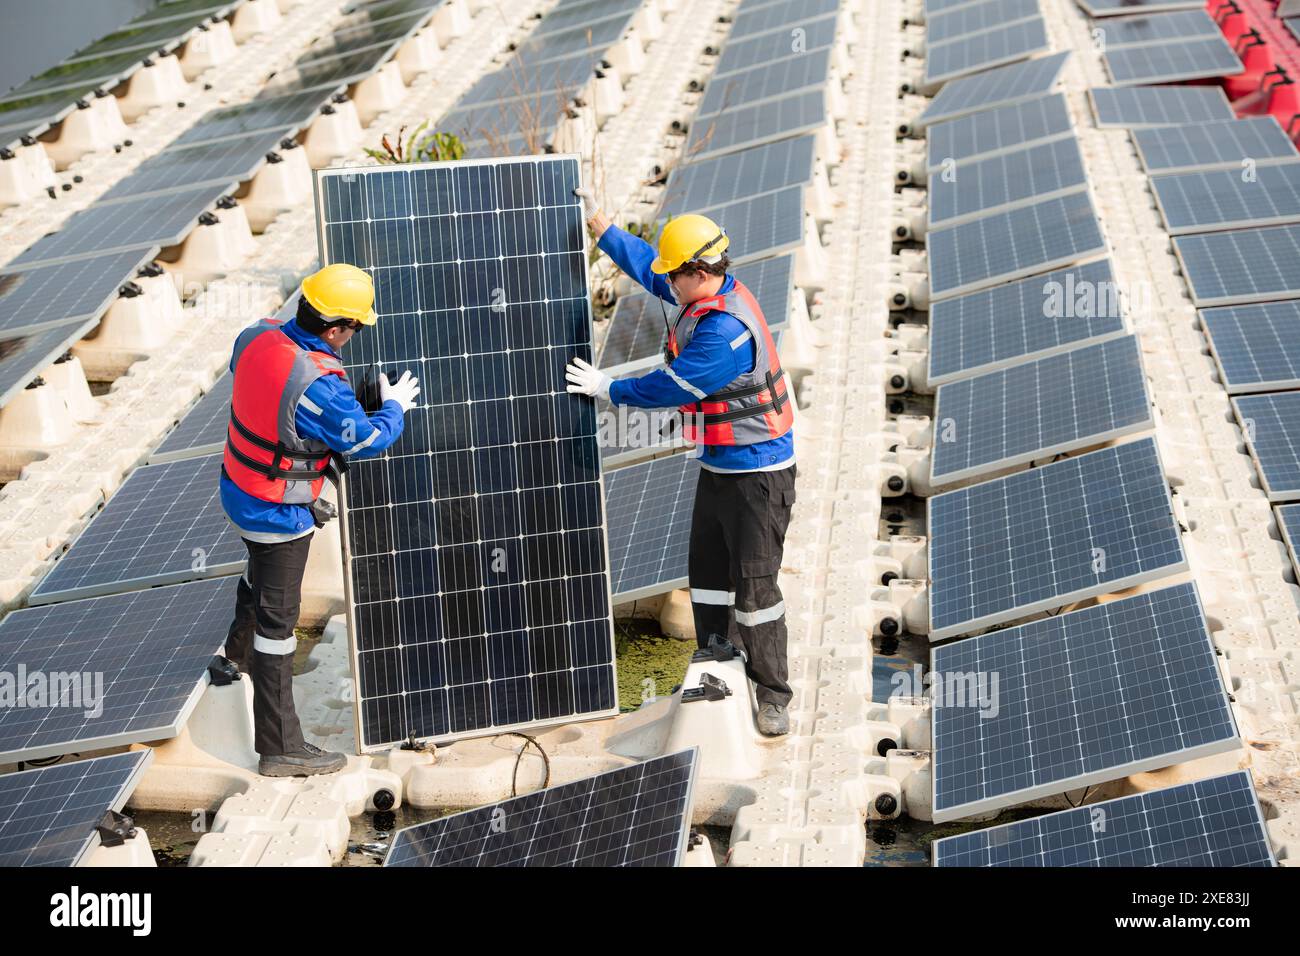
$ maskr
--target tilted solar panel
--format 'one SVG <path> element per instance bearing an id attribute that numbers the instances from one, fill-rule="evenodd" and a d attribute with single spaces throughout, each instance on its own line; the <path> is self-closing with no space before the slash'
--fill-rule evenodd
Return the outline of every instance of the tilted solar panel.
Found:
<path id="1" fill-rule="evenodd" d="M 1076 0 L 1088 15 L 1095 18 L 1131 14 L 1138 10 L 1147 13 L 1158 13 L 1201 8 L 1202 4 L 1194 0 Z"/>
<path id="2" fill-rule="evenodd" d="M 1103 62 L 1113 84 L 1118 86 L 1178 82 L 1201 78 L 1230 76 L 1243 72 L 1242 62 L 1220 33 L 1210 38 L 1190 38 L 1174 43 L 1158 43 L 1103 50 Z"/>
<path id="3" fill-rule="evenodd" d="M 150 457 L 149 464 L 158 464 L 215 453 L 222 450 L 229 425 L 233 376 L 224 373 L 206 394 L 191 408 Z"/>
<path id="4" fill-rule="evenodd" d="M 1177 523 L 1172 514 L 1169 491 L 1153 438 L 1144 438 L 932 497 L 929 502 L 930 639 L 943 639 L 1173 574 L 1187 567 Z"/>
<path id="5" fill-rule="evenodd" d="M 6 404 L 35 378 L 39 372 L 65 354 L 72 344 L 84 337 L 98 324 L 98 318 L 88 318 L 48 327 L 43 331 L 34 333 L 20 332 L 0 340 L 0 408 Z"/>
<path id="6" fill-rule="evenodd" d="M 1012 151 L 1042 142 L 1069 137 L 1073 134 L 1072 120 L 1063 94 L 1052 93 L 1011 105 L 984 111 L 953 120 L 935 124 L 926 131 L 928 172 L 935 172 L 944 167 Z"/>
<path id="7" fill-rule="evenodd" d="M 1243 396 L 1232 400 L 1249 451 L 1255 463 L 1261 485 L 1270 501 L 1285 502 L 1300 499 L 1300 392 L 1279 393 Z"/>
<path id="8" fill-rule="evenodd" d="M 996 29 L 1008 24 L 1037 16 L 1040 12 L 1039 0 L 986 0 L 927 17 L 925 24 L 926 43 L 928 47 L 987 30 Z"/>
<path id="9" fill-rule="evenodd" d="M 1278 506 L 1274 509 L 1278 525 L 1291 560 L 1293 570 L 1300 579 L 1300 504 L 1287 505 Z"/>
<path id="10" fill-rule="evenodd" d="M 1142 88 L 1091 88 L 1089 94 L 1097 126 L 1104 128 L 1111 127 L 1136 128 L 1235 120 L 1235 114 L 1222 88 L 1217 86 L 1150 86 Z"/>
<path id="11" fill-rule="evenodd" d="M 1195 304 L 1201 307 L 1266 301 L 1300 296 L 1300 226 L 1288 225 L 1174 237 L 1173 247 L 1181 265 Z"/>
<path id="12" fill-rule="evenodd" d="M 97 318 L 112 303 L 122 285 L 133 278 L 137 269 L 149 262 L 157 249 L 145 248 L 109 253 L 89 258 L 19 271 L 0 271 L 0 339 L 20 334 L 28 335 L 80 319 Z"/>
<path id="13" fill-rule="evenodd" d="M 409 367 L 421 380 L 422 396 L 400 440 L 380 457 L 353 463 L 344 483 L 342 511 L 352 641 L 358 685 L 358 740 L 363 752 L 414 737 L 446 740 L 617 712 L 607 557 L 595 408 L 590 399 L 567 393 L 563 368 L 574 355 L 592 359 L 585 233 L 578 198 L 579 162 L 572 156 L 319 171 L 316 177 L 322 263 L 349 262 L 370 272 L 376 283 L 377 335 L 357 337 L 344 357 L 354 378 L 375 362 L 394 375 Z"/>
<path id="14" fill-rule="evenodd" d="M 1206 333 L 1226 391 L 1230 394 L 1274 391 L 1300 387 L 1300 300 L 1202 310 L 1199 314 L 1201 324 Z"/>
<path id="15" fill-rule="evenodd" d="M 929 220 L 931 228 L 965 222 L 1001 210 L 1016 208 L 1039 201 L 1088 189 L 1088 178 L 1077 139 L 1069 137 L 966 163 L 955 169 L 932 173 L 928 180 Z"/>
<path id="16" fill-rule="evenodd" d="M 1300 158 L 1289 162 L 1252 168 L 1247 177 L 1242 168 L 1185 172 L 1151 177 L 1151 186 L 1160 212 L 1170 233 L 1176 235 L 1257 226 L 1274 225 L 1300 221 Z"/>
<path id="17" fill-rule="evenodd" d="M 1269 115 L 1236 120 L 1191 123 L 1172 126 L 1134 129 L 1131 134 L 1144 168 L 1151 175 L 1220 168 L 1236 170 L 1239 174 L 1254 165 L 1300 159 L 1300 154 L 1274 116 Z"/>
<path id="18" fill-rule="evenodd" d="M 795 185 L 804 185 L 812 182 L 816 149 L 816 136 L 806 135 L 722 156 L 678 166 L 668 180 L 658 218 L 663 219 L 719 204 L 756 196 Z"/>
<path id="19" fill-rule="evenodd" d="M 608 515 L 612 594 L 616 603 L 626 603 L 686 586 L 691 517 L 699 471 L 699 457 L 689 454 L 676 454 L 612 471 L 606 478 L 606 506 Z"/>
<path id="20" fill-rule="evenodd" d="M 827 123 L 825 89 L 817 88 L 792 95 L 698 119 L 691 126 L 683 157 L 693 162 L 781 139 L 819 130 Z"/>
<path id="21" fill-rule="evenodd" d="M 148 195 L 180 193 L 204 183 L 214 183 L 221 187 L 251 179 L 267 160 L 268 154 L 277 149 L 284 136 L 282 130 L 274 129 L 251 133 L 244 136 L 163 151 L 149 158 L 105 193 L 101 202 Z"/>
<path id="22" fill-rule="evenodd" d="M 963 77 L 946 84 L 930 103 L 915 124 L 919 128 L 979 111 L 1017 103 L 1051 92 L 1070 54 L 1066 51 L 1039 58 L 995 68 L 969 77 Z"/>
<path id="23" fill-rule="evenodd" d="M 1160 42 L 1179 42 L 1189 39 L 1219 35 L 1219 28 L 1204 9 L 1195 9 L 1145 16 L 1132 16 L 1105 20 L 1096 27 L 1099 44 L 1109 49 Z"/>
<path id="24" fill-rule="evenodd" d="M 1240 748 L 1241 744 L 1195 584 L 1184 583 L 949 644 L 932 650 L 932 672 L 939 688 L 933 706 L 934 820 L 940 823 Z"/>
<path id="25" fill-rule="evenodd" d="M 734 40 L 776 31 L 790 31 L 798 28 L 815 18 L 837 13 L 841 4 L 839 0 L 777 0 L 777 2 L 743 5 L 739 7 L 734 16 L 730 36 Z"/>
<path id="26" fill-rule="evenodd" d="M 1045 22 L 1040 16 L 997 29 L 981 32 L 933 47 L 927 47 L 924 75 L 926 84 L 941 84 L 1002 65 L 1025 59 L 1035 53 L 1045 51 L 1050 47 Z"/>
<path id="27" fill-rule="evenodd" d="M 715 78 L 708 84 L 696 112 L 695 125 L 710 116 L 809 90 L 822 90 L 828 81 L 832 50 L 824 48 Z"/>
<path id="28" fill-rule="evenodd" d="M 802 55 L 808 52 L 834 46 L 838 15 L 831 14 L 814 19 L 800 21 L 796 27 L 774 31 L 739 39 L 733 34 L 728 40 L 712 72 L 714 79 L 743 70 L 747 70 L 777 60 Z"/>
<path id="29" fill-rule="evenodd" d="M 231 138 L 237 138 L 263 130 L 277 130 L 286 136 L 292 135 L 313 119 L 328 97 L 317 90 L 309 90 L 278 97 L 252 100 L 248 102 L 210 111 L 165 148 L 169 150 Z"/>

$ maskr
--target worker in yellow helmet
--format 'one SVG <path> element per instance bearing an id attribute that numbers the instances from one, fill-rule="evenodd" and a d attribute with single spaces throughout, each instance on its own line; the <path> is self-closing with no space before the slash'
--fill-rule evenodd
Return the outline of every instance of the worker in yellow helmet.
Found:
<path id="1" fill-rule="evenodd" d="M 730 240 L 723 228 L 703 215 L 684 215 L 671 219 L 662 230 L 657 252 L 647 243 L 612 224 L 598 208 L 588 190 L 578 190 L 588 222 L 602 250 L 627 274 L 656 296 L 679 307 L 668 329 L 664 366 L 642 376 L 615 380 L 579 358 L 567 367 L 568 391 L 602 397 L 614 404 L 647 408 L 680 407 L 684 436 L 701 448 L 701 470 L 694 504 L 689 553 L 689 581 L 698 646 L 727 644 L 733 620 L 759 709 L 756 720 L 759 731 L 771 737 L 789 732 L 786 610 L 777 580 L 795 491 L 792 400 L 766 320 L 752 292 L 728 272 Z"/>
<path id="2" fill-rule="evenodd" d="M 220 484 L 222 507 L 248 547 L 248 563 L 239 583 L 235 616 L 226 643 L 226 657 L 253 676 L 255 746 L 260 756 L 259 773 L 270 776 L 310 775 L 343 769 L 345 756 L 320 750 L 304 740 L 292 697 L 292 673 L 302 581 L 313 531 L 334 515 L 332 506 L 319 498 L 328 470 L 343 458 L 372 458 L 394 443 L 402 433 L 405 413 L 417 405 L 418 381 L 406 371 L 396 383 L 379 376 L 380 408 L 372 414 L 362 408 L 344 370 L 339 352 L 358 331 L 377 323 L 371 276 L 353 265 L 329 265 L 304 280 L 295 318 L 288 321 L 264 319 L 244 330 L 236 340 L 230 365 L 233 381 L 231 409 Z"/>

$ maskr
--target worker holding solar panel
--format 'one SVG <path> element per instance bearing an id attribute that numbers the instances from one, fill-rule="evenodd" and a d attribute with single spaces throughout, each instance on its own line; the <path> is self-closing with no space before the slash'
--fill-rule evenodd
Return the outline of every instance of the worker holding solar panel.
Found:
<path id="1" fill-rule="evenodd" d="M 596 205 L 589 190 L 576 190 L 599 247 L 628 275 L 657 297 L 679 307 L 668 329 L 664 366 L 641 377 L 614 380 L 579 357 L 567 366 L 568 391 L 604 398 L 613 404 L 649 408 L 680 407 L 684 437 L 699 447 L 701 468 L 692 518 L 688 574 L 697 642 L 701 648 L 728 642 L 732 619 L 759 708 L 757 727 L 767 737 L 789 732 L 786 610 L 777 580 L 795 492 L 793 410 L 775 345 L 757 300 L 745 286 L 728 273 L 728 238 L 724 230 L 704 216 L 685 215 L 672 219 L 663 229 L 658 249 L 612 224 Z"/>
<path id="2" fill-rule="evenodd" d="M 376 323 L 373 282 L 365 272 L 351 265 L 333 264 L 304 279 L 296 316 L 288 321 L 267 318 L 245 329 L 236 341 L 230 366 L 233 377 L 231 412 L 220 482 L 222 506 L 248 548 L 248 565 L 239 582 L 235 616 L 226 641 L 226 656 L 252 677 L 254 692 L 254 731 L 261 775 L 294 776 L 333 772 L 346 766 L 345 755 L 323 751 L 304 740 L 292 697 L 292 672 L 303 575 L 314 530 L 334 515 L 332 504 L 320 498 L 324 480 L 347 459 L 373 458 L 394 443 L 402 433 L 405 413 L 415 406 L 419 383 L 408 371 L 394 384 L 381 374 L 378 381 L 380 408 L 367 414 L 344 373 L 339 351 L 358 330 Z"/>

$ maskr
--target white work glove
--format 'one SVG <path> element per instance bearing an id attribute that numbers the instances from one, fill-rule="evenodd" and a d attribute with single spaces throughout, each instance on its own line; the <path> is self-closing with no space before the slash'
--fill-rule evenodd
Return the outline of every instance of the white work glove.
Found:
<path id="1" fill-rule="evenodd" d="M 416 406 L 416 399 L 420 392 L 418 381 L 407 369 L 396 383 L 390 383 L 386 374 L 381 373 L 379 377 L 379 386 L 381 402 L 394 401 L 398 403 L 404 414 Z"/>
<path id="2" fill-rule="evenodd" d="M 585 220 L 591 220 L 599 214 L 600 209 L 593 192 L 589 188 L 582 187 L 573 189 L 573 194 L 581 200 L 583 209 L 583 215 Z"/>
<path id="3" fill-rule="evenodd" d="M 601 398 L 609 400 L 611 378 L 581 358 L 575 358 L 566 366 L 567 391 Z"/>

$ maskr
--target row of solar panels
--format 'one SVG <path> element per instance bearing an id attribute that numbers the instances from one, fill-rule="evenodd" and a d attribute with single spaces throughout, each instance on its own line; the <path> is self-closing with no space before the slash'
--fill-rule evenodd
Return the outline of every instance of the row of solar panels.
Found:
<path id="1" fill-rule="evenodd" d="M 946 85 L 927 110 L 930 211 L 927 241 L 932 283 L 930 381 L 937 386 L 931 479 L 937 485 L 974 478 L 1152 429 L 1152 411 L 1137 337 L 1129 335 L 1066 103 L 1052 88 L 1065 57 L 1061 54 L 994 70 Z M 932 651 L 934 819 L 957 819 L 1241 747 L 1196 588 L 1182 584 L 950 643 Z M 929 500 L 930 638 L 939 641 L 1186 572 L 1187 563 L 1155 440 L 1145 437 L 936 495 Z M 1115 815 L 1118 829 L 1080 835 L 1074 810 L 936 842 L 936 865 L 1271 864 L 1272 858 L 1248 774 L 1096 806 Z M 1165 827 L 1154 827 L 1132 809 L 1143 801 L 1177 809 Z M 1220 814 L 1194 802 L 1213 795 L 1231 804 Z M 996 674 L 997 688 L 971 684 Z M 981 5 L 950 7 L 974 17 Z"/>
<path id="2" fill-rule="evenodd" d="M 127 79 L 154 56 L 172 52 L 209 24 L 230 15 L 244 0 L 168 0 L 132 20 L 113 33 L 84 48 L 50 69 L 0 96 L 0 145 L 11 147 L 20 142 L 30 142 L 79 108 L 86 108 L 91 97 L 109 95 L 110 90 Z"/>
<path id="3" fill-rule="evenodd" d="M 70 217 L 60 230 L 40 238 L 0 270 L 0 406 L 24 387 L 37 372 L 93 328 L 124 285 L 163 248 L 181 243 L 194 228 L 215 225 L 234 202 L 231 192 L 268 162 L 280 161 L 276 151 L 297 146 L 292 138 L 345 87 L 377 69 L 410 35 L 427 24 L 443 0 L 381 0 L 356 6 L 338 29 L 312 44 L 290 71 L 291 78 L 278 73 L 253 101 L 210 111 L 157 155 L 150 157 L 90 206 Z"/>

